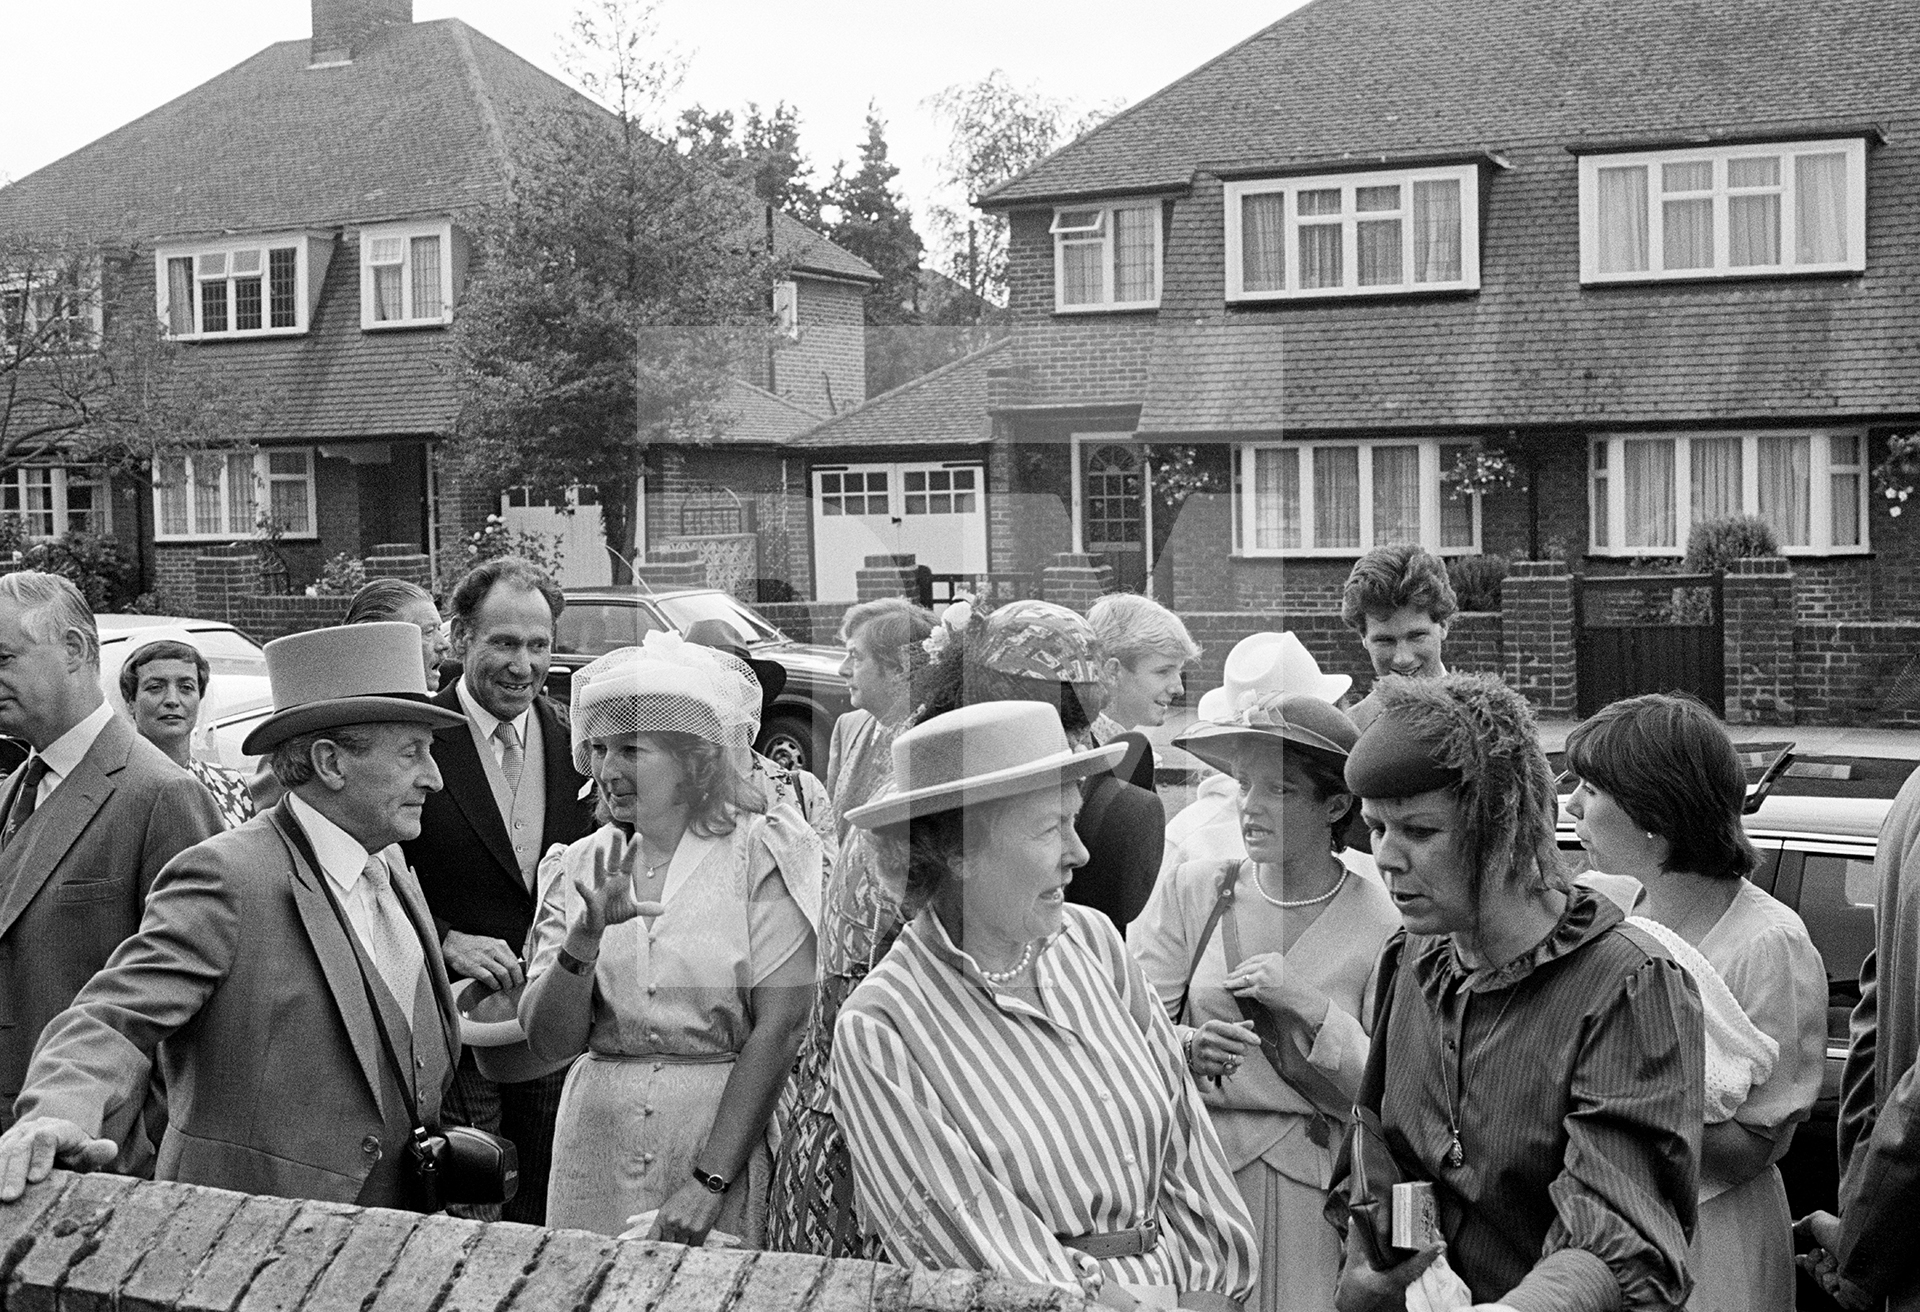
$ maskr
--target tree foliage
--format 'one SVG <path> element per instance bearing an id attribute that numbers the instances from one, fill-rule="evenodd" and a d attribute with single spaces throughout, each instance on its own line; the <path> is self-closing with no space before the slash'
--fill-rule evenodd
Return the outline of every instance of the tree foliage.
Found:
<path id="1" fill-rule="evenodd" d="M 765 330 L 770 272 L 763 215 L 755 201 L 710 167 L 647 130 L 673 80 L 672 71 L 651 58 L 651 13 L 624 0 L 595 0 L 575 22 L 573 74 L 607 109 L 581 104 L 554 111 L 528 127 L 528 145 L 506 197 L 480 217 L 477 264 L 453 340 L 463 399 L 450 449 L 464 477 L 487 490 L 527 484 L 538 497 L 559 503 L 574 483 L 599 487 L 607 543 L 619 554 L 632 542 L 635 489 L 650 443 L 711 440 L 727 417 L 720 408 L 737 354 Z"/>
<path id="2" fill-rule="evenodd" d="M 974 211 L 970 205 L 983 193 L 1025 171 L 1055 149 L 1080 136 L 1111 116 L 1113 106 L 1084 110 L 1071 101 L 1050 96 L 1036 87 L 1015 84 L 1003 70 L 996 69 L 974 84 L 949 86 L 928 101 L 949 135 L 940 167 L 940 184 L 951 199 L 933 207 L 931 217 L 945 270 L 970 292 L 996 304 L 1005 304 L 1007 289 L 1007 224 L 1003 215 Z"/>
<path id="3" fill-rule="evenodd" d="M 730 111 L 709 112 L 697 104 L 681 112 L 675 134 L 684 153 L 694 161 L 706 165 L 767 203 L 812 227 L 820 227 L 823 194 L 813 183 L 813 167 L 801 151 L 799 111 L 782 101 L 765 113 L 750 101 L 737 139 L 735 135 L 735 115 Z"/>

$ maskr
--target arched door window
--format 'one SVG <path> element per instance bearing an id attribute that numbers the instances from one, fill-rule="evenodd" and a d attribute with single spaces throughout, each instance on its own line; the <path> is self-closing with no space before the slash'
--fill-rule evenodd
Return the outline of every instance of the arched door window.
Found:
<path id="1" fill-rule="evenodd" d="M 1125 444 L 1106 444 L 1091 448 L 1086 454 L 1083 532 L 1086 548 L 1090 552 L 1137 552 L 1143 548 L 1143 476 L 1137 449 Z"/>

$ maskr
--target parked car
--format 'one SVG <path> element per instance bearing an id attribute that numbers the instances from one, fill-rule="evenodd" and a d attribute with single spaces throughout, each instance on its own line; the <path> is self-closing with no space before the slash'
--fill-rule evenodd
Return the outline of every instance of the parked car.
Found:
<path id="1" fill-rule="evenodd" d="M 1850 1012 L 1860 996 L 1860 968 L 1875 943 L 1875 854 L 1878 834 L 1896 792 L 1917 763 L 1909 760 L 1854 758 L 1809 758 L 1791 762 L 1744 823 L 1760 859 L 1751 877 L 1756 885 L 1798 913 L 1822 957 L 1828 979 L 1826 1066 L 1820 1097 L 1780 1164 L 1791 1210 L 1796 1217 L 1816 1208 L 1834 1210 L 1838 1184 L 1837 1127 L 1840 1084 L 1848 1049 Z M 1558 833 L 1560 846 L 1577 868 L 1584 868 L 1584 853 L 1575 837 L 1572 819 L 1563 813 Z M 1742 746 L 1743 757 L 1754 763 L 1779 744 Z"/>
<path id="2" fill-rule="evenodd" d="M 119 674 L 128 656 L 141 645 L 163 639 L 190 640 L 209 660 L 209 683 L 192 743 L 196 757 L 237 768 L 248 768 L 250 761 L 238 748 L 248 729 L 271 710 L 272 701 L 264 654 L 259 644 L 225 622 L 169 616 L 106 613 L 95 616 L 101 644 L 100 681 L 108 703 L 124 714 L 128 710 L 119 690 Z M 29 750 L 25 742 L 0 736 L 0 773 L 9 772 L 25 760 Z"/>
<path id="3" fill-rule="evenodd" d="M 844 648 L 794 642 L 754 610 L 725 591 L 707 589 L 651 592 L 634 585 L 568 589 L 547 681 L 548 694 L 566 703 L 574 671 L 609 651 L 639 643 L 647 633 L 661 629 L 683 633 L 699 621 L 718 620 L 730 628 L 753 657 L 778 662 L 788 672 L 786 685 L 765 712 L 756 748 L 781 764 L 824 774 L 831 731 L 838 717 L 850 709 L 849 688 L 839 671 L 846 655 Z"/>

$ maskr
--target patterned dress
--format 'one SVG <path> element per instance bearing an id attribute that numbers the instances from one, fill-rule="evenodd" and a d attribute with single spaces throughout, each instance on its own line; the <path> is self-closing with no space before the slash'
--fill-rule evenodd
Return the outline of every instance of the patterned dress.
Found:
<path id="1" fill-rule="evenodd" d="M 816 999 L 794 1068 L 775 1116 L 775 1155 L 767 1239 L 768 1249 L 873 1259 L 882 1255 L 878 1239 L 862 1232 L 852 1207 L 852 1175 L 846 1145 L 833 1116 L 829 1068 L 833 1030 L 843 1002 L 893 944 L 903 924 L 893 884 L 884 879 L 869 833 L 848 826 L 844 814 L 886 791 L 892 784 L 891 745 L 897 729 L 858 709 L 841 717 L 834 730 L 828 777 L 841 843 L 822 898 Z"/>
<path id="2" fill-rule="evenodd" d="M 187 770 L 211 795 L 228 829 L 237 827 L 253 816 L 255 811 L 246 780 L 236 771 L 194 758 L 188 763 Z"/>

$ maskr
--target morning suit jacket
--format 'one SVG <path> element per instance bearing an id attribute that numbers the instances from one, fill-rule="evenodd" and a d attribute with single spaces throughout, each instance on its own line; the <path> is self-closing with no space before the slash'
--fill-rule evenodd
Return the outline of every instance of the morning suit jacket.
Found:
<path id="1" fill-rule="evenodd" d="M 285 801 L 250 821 L 192 847 L 168 864 L 155 882 L 141 926 L 46 1031 L 17 1105 L 18 1115 L 64 1117 L 93 1135 L 115 1124 L 145 1089 L 147 1062 L 156 1055 L 168 1092 L 168 1120 L 155 1177 L 252 1193 L 388 1207 L 413 1206 L 412 1182 L 403 1167 L 413 1122 L 375 1018 L 375 1008 L 392 1006 L 364 949 L 335 902 L 327 876 L 299 851 L 297 822 Z M 414 879 L 397 869 L 391 880 L 422 943 L 440 1032 L 412 1036 L 412 1052 L 434 1043 L 438 1079 L 413 1090 L 423 1119 L 434 1124 L 459 1056 L 458 1022 L 429 914 Z M 405 1062 L 409 1039 L 396 1035 Z"/>
<path id="2" fill-rule="evenodd" d="M 454 682 L 447 683 L 434 698 L 435 703 L 462 716 L 462 723 L 436 731 L 432 756 L 442 775 L 442 790 L 425 799 L 420 837 L 404 845 L 442 937 L 449 930 L 501 939 L 517 954 L 524 948 L 535 913 L 534 894 L 527 889 Z M 570 726 L 564 710 L 542 696 L 532 703 L 544 738 L 545 806 L 541 853 L 556 843 L 569 844 L 594 829 L 592 799 L 579 799 L 587 780 L 573 768 Z"/>
<path id="3" fill-rule="evenodd" d="M 116 716 L 106 723 L 83 758 L 0 852 L 0 1129 L 11 1123 L 11 1109 L 44 1025 L 68 1006 L 115 948 L 139 927 L 145 898 L 161 868 L 179 853 L 224 828 L 213 799 L 198 782 Z M 0 818 L 10 814 L 24 774 L 18 769 L 0 785 Z"/>

